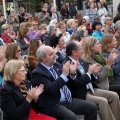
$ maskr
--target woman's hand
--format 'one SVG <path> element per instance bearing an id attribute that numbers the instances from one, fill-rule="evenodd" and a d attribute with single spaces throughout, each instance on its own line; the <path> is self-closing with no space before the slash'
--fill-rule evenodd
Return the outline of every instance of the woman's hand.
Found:
<path id="1" fill-rule="evenodd" d="M 39 96 L 43 91 L 44 89 L 43 90 L 44 86 L 45 85 L 40 84 L 40 86 L 39 87 L 35 87 L 28 90 L 27 93 L 26 99 L 29 103 L 30 102 L 33 100 L 37 100 Z"/>

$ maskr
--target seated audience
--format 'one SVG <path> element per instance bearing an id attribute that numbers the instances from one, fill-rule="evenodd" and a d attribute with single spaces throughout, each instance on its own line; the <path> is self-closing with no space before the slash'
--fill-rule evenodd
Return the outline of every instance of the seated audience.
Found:
<path id="1" fill-rule="evenodd" d="M 83 49 L 79 43 L 78 41 L 73 41 L 69 43 L 68 43 L 66 47 L 66 51 L 67 57 L 66 57 L 64 62 L 62 63 L 64 64 L 68 61 L 70 61 L 75 64 L 77 63 L 77 69 L 73 76 L 74 80 L 69 79 L 68 83 L 68 87 L 70 88 L 72 95 L 73 96 L 76 98 L 85 99 L 88 101 L 94 102 L 98 107 L 98 113 L 100 117 L 101 120 L 111 120 L 120 119 L 119 113 L 120 107 L 119 102 L 119 98 L 117 94 L 117 93 L 111 91 L 99 89 L 99 87 L 94 84 L 94 87 L 92 83 L 95 82 L 100 82 L 98 81 L 102 79 L 98 79 L 96 74 L 97 74 L 101 71 L 101 67 L 99 64 L 95 63 L 92 64 L 88 66 L 87 65 L 83 59 L 80 59 L 83 53 Z M 85 40 L 84 45 L 84 50 L 89 50 L 87 51 L 88 55 L 90 52 L 88 51 L 92 48 L 87 49 L 86 47 L 90 45 L 88 44 L 91 43 L 91 39 L 89 37 L 89 41 L 88 39 Z M 111 61 L 111 65 L 113 62 L 114 61 Z M 101 86 L 103 85 L 104 87 L 104 82 Z M 75 79 L 74 77 L 75 75 Z M 85 54 L 86 56 L 86 53 Z M 107 71 L 107 68 L 106 69 Z"/>
<path id="2" fill-rule="evenodd" d="M 33 70 L 32 75 L 32 83 L 33 87 L 38 86 L 41 84 L 44 84 L 44 91 L 37 102 L 38 110 L 41 111 L 41 112 L 51 116 L 55 116 L 58 120 L 76 120 L 78 119 L 76 115 L 77 114 L 81 115 L 79 114 L 85 115 L 85 120 L 97 120 L 97 108 L 95 104 L 91 102 L 75 98 L 72 98 L 71 93 L 69 89 L 66 85 L 67 81 L 69 81 L 68 76 L 69 72 L 73 75 L 76 69 L 76 64 L 73 64 L 69 62 L 69 61 L 62 66 L 62 65 L 56 62 L 55 63 L 56 58 L 54 49 L 48 46 L 41 46 L 37 51 L 37 58 L 39 62 L 36 68 Z"/>

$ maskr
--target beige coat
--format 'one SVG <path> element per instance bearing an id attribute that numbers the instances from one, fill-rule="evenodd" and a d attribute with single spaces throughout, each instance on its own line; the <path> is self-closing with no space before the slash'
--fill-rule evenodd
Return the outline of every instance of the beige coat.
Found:
<path id="1" fill-rule="evenodd" d="M 108 73 L 110 69 L 111 68 L 109 68 L 106 66 L 105 65 L 99 73 L 98 72 L 99 79 L 93 82 L 101 89 L 103 89 L 108 90 L 109 88 L 109 82 L 108 77 Z M 85 60 L 86 63 L 89 64 L 97 63 L 97 62 L 93 60 L 94 61 Z"/>
<path id="2" fill-rule="evenodd" d="M 49 25 L 50 20 L 51 20 L 50 16 L 48 12 L 46 12 L 46 15 L 44 15 L 41 11 L 38 16 L 40 23 L 41 24 L 45 24 Z M 47 18 L 45 16 L 49 16 Z"/>
<path id="3" fill-rule="evenodd" d="M 19 25 L 19 19 L 17 15 L 11 16 L 13 15 L 9 15 L 8 18 L 8 23 L 10 24 L 10 28 L 12 31 L 14 26 L 18 27 Z"/>

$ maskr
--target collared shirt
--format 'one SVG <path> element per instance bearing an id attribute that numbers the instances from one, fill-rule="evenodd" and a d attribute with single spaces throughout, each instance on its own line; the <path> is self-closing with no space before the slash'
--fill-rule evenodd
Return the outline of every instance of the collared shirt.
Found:
<path id="1" fill-rule="evenodd" d="M 63 33 L 64 42 L 67 43 L 70 41 L 70 35 L 67 31 L 64 35 Z"/>
<path id="2" fill-rule="evenodd" d="M 60 89 L 60 93 L 61 93 L 61 98 L 60 98 L 60 101 L 67 101 L 67 99 L 66 99 L 65 94 L 63 93 L 62 88 Z M 60 77 L 62 77 L 63 80 L 66 82 L 68 81 L 68 78 L 65 75 L 61 74 Z M 53 75 L 52 72 L 50 70 L 51 67 L 44 64 L 43 63 L 41 63 Z M 59 77 L 58 74 L 56 73 L 58 78 Z M 56 72 L 56 71 L 55 71 Z"/>
<path id="3" fill-rule="evenodd" d="M 78 62 L 77 61 L 69 56 L 69 57 L 72 61 L 74 63 Z M 89 73 L 85 73 L 89 76 L 89 77 L 91 81 L 91 77 Z M 89 89 L 88 85 L 86 85 L 87 89 Z M 74 80 L 74 79 L 73 78 L 73 80 Z"/>

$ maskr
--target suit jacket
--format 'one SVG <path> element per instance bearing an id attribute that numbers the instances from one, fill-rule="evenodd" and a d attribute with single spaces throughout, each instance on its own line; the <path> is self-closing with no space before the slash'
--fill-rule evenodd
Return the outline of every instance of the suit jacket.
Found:
<path id="1" fill-rule="evenodd" d="M 69 4 L 69 11 L 68 9 L 69 14 L 71 17 L 76 16 L 77 12 L 77 11 L 74 4 L 70 3 Z"/>
<path id="2" fill-rule="evenodd" d="M 1 91 L 1 99 L 2 105 L 1 103 L 1 108 L 3 112 L 4 116 L 3 115 L 4 120 L 28 120 L 29 111 L 31 107 L 31 104 L 27 101 L 26 101 L 21 92 L 18 88 L 19 87 L 16 87 L 14 83 L 10 82 L 7 82 L 3 87 Z"/>
<path id="3" fill-rule="evenodd" d="M 60 92 L 60 88 L 61 88 L 66 84 L 64 80 L 60 77 L 56 78 L 58 79 L 56 81 L 53 76 L 49 71 L 49 70 L 44 67 L 41 63 L 38 63 L 37 67 L 33 70 L 32 75 L 31 82 L 33 86 L 39 86 L 40 84 L 44 84 L 44 91 L 39 97 L 38 104 L 37 102 L 38 110 L 41 112 L 48 115 L 53 116 L 55 115 L 55 111 L 57 107 L 58 102 L 59 103 L 61 95 Z M 61 75 L 62 71 L 62 65 L 58 63 L 54 63 L 53 67 L 58 75 L 59 76 Z"/>
<path id="4" fill-rule="evenodd" d="M 78 69 L 77 68 L 76 75 L 76 79 L 74 80 L 69 79 L 69 81 L 67 83 L 71 91 L 73 97 L 75 98 L 86 99 L 87 89 L 86 85 L 96 79 L 92 76 L 94 75 L 91 75 L 92 80 L 90 80 L 89 76 L 87 74 L 82 75 Z M 85 72 L 86 73 L 87 73 L 88 69 L 88 67 L 86 63 L 81 59 L 79 59 L 79 61 L 83 68 Z M 66 57 L 63 63 L 66 63 L 69 59 L 70 61 L 72 60 L 68 57 Z M 95 84 L 94 87 L 97 87 Z"/>

